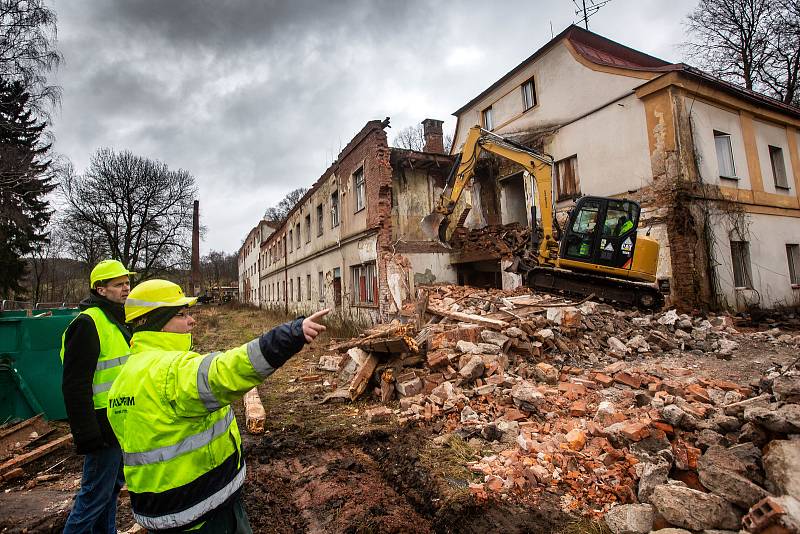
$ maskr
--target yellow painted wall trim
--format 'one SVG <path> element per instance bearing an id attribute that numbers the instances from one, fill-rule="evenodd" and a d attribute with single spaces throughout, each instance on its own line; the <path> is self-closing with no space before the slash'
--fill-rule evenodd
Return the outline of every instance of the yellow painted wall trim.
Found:
<path id="1" fill-rule="evenodd" d="M 564 44 L 567 49 L 573 57 L 573 58 L 584 66 L 594 71 L 610 74 L 637 78 L 646 80 L 650 80 L 660 75 L 658 72 L 646 71 L 601 65 L 590 61 L 577 51 L 572 43 L 568 39 L 564 39 Z"/>
<path id="2" fill-rule="evenodd" d="M 671 96 L 668 90 L 660 93 L 654 93 L 643 98 L 652 171 L 654 177 L 663 176 L 666 172 L 666 154 L 676 149 L 675 124 Z"/>
<path id="3" fill-rule="evenodd" d="M 785 126 L 789 125 L 800 128 L 800 118 L 791 117 L 785 114 L 767 109 L 725 92 L 714 89 L 702 81 L 689 77 L 685 74 L 677 71 L 673 71 L 665 74 L 642 85 L 635 90 L 636 95 L 640 98 L 661 90 L 670 85 L 682 88 L 690 95 L 701 96 L 710 101 L 716 103 L 734 111 L 743 110 L 750 112 L 755 118 Z"/>
<path id="4" fill-rule="evenodd" d="M 764 190 L 759 157 L 757 149 L 755 130 L 753 119 L 753 115 L 748 111 L 742 110 L 739 115 L 743 140 L 751 185 L 751 189 L 755 192 L 763 192 Z"/>
<path id="5" fill-rule="evenodd" d="M 734 187 L 720 186 L 719 188 L 720 192 L 725 199 L 743 204 L 754 205 L 765 207 L 770 207 L 790 209 L 796 209 L 800 208 L 800 204 L 797 197 L 759 191 L 754 191 L 739 189 Z"/>
<path id="6" fill-rule="evenodd" d="M 798 132 L 796 128 L 786 126 L 787 143 L 789 148 L 791 166 L 795 184 L 794 193 L 796 197 L 800 197 L 800 155 L 798 152 Z"/>

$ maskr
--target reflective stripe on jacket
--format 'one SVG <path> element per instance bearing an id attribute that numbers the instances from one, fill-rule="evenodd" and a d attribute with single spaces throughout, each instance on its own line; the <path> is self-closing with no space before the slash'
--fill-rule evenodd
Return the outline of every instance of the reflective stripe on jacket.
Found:
<path id="1" fill-rule="evenodd" d="M 204 355 L 191 351 L 191 335 L 161 332 L 136 332 L 131 340 L 131 356 L 109 392 L 108 417 L 122 448 L 125 475 L 136 521 L 150 531 L 191 527 L 204 520 L 206 515 L 224 503 L 239 490 L 245 479 L 245 467 L 241 451 L 241 438 L 230 403 L 261 382 L 275 370 L 262 354 L 258 338 L 233 350 Z"/>
<path id="2" fill-rule="evenodd" d="M 118 326 L 108 318 L 103 310 L 97 307 L 91 307 L 81 311 L 79 315 L 85 315 L 91 318 L 97 331 L 100 345 L 100 351 L 92 382 L 92 399 L 95 410 L 105 409 L 107 405 L 108 392 L 114 380 L 118 376 L 123 365 L 128 358 L 129 348 L 128 342 Z M 63 364 L 64 361 L 64 346 L 65 332 L 62 336 L 60 356 Z"/>

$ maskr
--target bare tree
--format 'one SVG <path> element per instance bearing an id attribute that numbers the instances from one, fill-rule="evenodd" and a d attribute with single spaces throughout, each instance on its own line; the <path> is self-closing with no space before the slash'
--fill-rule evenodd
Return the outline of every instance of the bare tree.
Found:
<path id="1" fill-rule="evenodd" d="M 423 151 L 425 146 L 424 128 L 422 124 L 418 124 L 413 126 L 409 126 L 398 131 L 398 133 L 394 139 L 393 146 L 400 148 L 417 151 Z"/>
<path id="2" fill-rule="evenodd" d="M 689 34 L 695 39 L 683 45 L 688 57 L 701 68 L 725 80 L 742 85 L 751 91 L 758 80 L 758 74 L 764 67 L 768 59 L 770 44 L 770 13 L 775 7 L 775 0 L 700 0 L 699 4 L 688 17 L 687 23 Z"/>
<path id="3" fill-rule="evenodd" d="M 184 267 L 191 241 L 193 199 L 197 193 L 194 177 L 185 170 L 172 171 L 164 163 L 137 156 L 127 151 L 117 153 L 109 149 L 100 149 L 93 155 L 87 173 L 81 176 L 68 171 L 62 176 L 61 191 L 66 204 L 63 214 L 70 247 L 74 250 L 85 250 L 87 259 L 90 251 L 103 252 L 137 271 L 143 279 Z M 93 241 L 98 235 L 101 243 Z M 86 239 L 81 242 L 81 231 Z"/>
<path id="4" fill-rule="evenodd" d="M 687 24 L 690 35 L 695 39 L 683 45 L 688 57 L 700 67 L 723 79 L 776 98 L 787 104 L 800 104 L 800 0 L 701 0 L 695 10 L 688 17 Z"/>
<path id="5" fill-rule="evenodd" d="M 211 287 L 218 287 L 222 285 L 234 284 L 238 279 L 238 258 L 237 254 L 228 254 L 222 251 L 212 251 L 201 259 L 201 268 L 203 272 L 204 278 Z"/>
<path id="6" fill-rule="evenodd" d="M 776 0 L 777 8 L 772 11 L 769 20 L 770 35 L 768 48 L 769 52 L 763 68 L 758 73 L 759 79 L 770 93 L 786 104 L 800 105 L 800 93 L 798 75 L 800 71 L 800 0 Z"/>
<path id="7" fill-rule="evenodd" d="M 275 222 L 280 222 L 284 220 L 292 209 L 308 191 L 308 188 L 301 187 L 294 190 L 287 194 L 277 205 L 267 208 L 263 218 L 268 221 Z"/>
<path id="8" fill-rule="evenodd" d="M 31 97 L 31 102 L 40 113 L 47 114 L 42 102 L 57 103 L 61 92 L 58 87 L 48 85 L 46 75 L 60 64 L 62 57 L 55 47 L 57 34 L 55 12 L 47 6 L 45 0 L 0 0 L 0 77 L 21 82 Z"/>

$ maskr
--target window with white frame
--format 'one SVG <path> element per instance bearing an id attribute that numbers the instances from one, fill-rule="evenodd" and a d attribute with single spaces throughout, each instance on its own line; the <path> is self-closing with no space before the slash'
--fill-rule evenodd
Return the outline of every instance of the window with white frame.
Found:
<path id="1" fill-rule="evenodd" d="M 714 131 L 715 146 L 718 164 L 719 177 L 727 179 L 737 179 L 731 143 L 731 136 L 726 133 L 718 131 Z"/>
<path id="2" fill-rule="evenodd" d="M 796 286 L 800 286 L 800 244 L 786 244 L 786 248 L 789 271 L 790 279 L 790 283 Z"/>
<path id="3" fill-rule="evenodd" d="M 355 194 L 355 213 L 365 208 L 365 179 L 363 167 L 362 167 L 353 174 L 353 186 Z"/>
<path id="4" fill-rule="evenodd" d="M 535 90 L 534 79 L 532 78 L 521 85 L 521 89 L 522 93 L 523 107 L 523 111 L 527 111 L 536 105 L 536 94 Z"/>
<path id="5" fill-rule="evenodd" d="M 331 228 L 336 228 L 339 224 L 339 197 L 338 190 L 331 193 Z"/>
<path id="6" fill-rule="evenodd" d="M 491 105 L 489 107 L 483 110 L 481 114 L 482 122 L 484 128 L 491 131 L 494 127 L 493 112 Z"/>
<path id="7" fill-rule="evenodd" d="M 730 242 L 734 279 L 734 286 L 738 288 L 753 289 L 750 255 L 749 252 L 749 243 L 746 241 L 737 241 L 731 240 Z"/>
<path id="8" fill-rule="evenodd" d="M 774 181 L 775 187 L 782 189 L 789 189 L 789 187 L 786 170 L 783 152 L 782 148 L 769 145 L 769 152 Z"/>
<path id="9" fill-rule="evenodd" d="M 377 287 L 377 281 L 375 263 L 371 262 L 356 266 L 351 268 L 352 278 L 352 294 L 353 304 L 360 305 L 373 305 L 376 303 Z"/>

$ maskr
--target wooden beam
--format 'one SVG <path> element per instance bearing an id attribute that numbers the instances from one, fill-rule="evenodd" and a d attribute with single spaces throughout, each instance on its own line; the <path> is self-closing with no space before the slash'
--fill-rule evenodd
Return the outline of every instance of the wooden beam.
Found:
<path id="1" fill-rule="evenodd" d="M 349 392 L 351 400 L 354 400 L 360 396 L 365 390 L 378 364 L 378 358 L 374 355 L 370 355 L 367 360 L 359 369 L 352 381 L 349 387 Z"/>
<path id="2" fill-rule="evenodd" d="M 0 465 L 0 476 L 3 476 L 12 470 L 48 454 L 53 451 L 67 444 L 72 442 L 72 433 L 47 443 L 27 453 L 18 456 Z"/>
<path id="3" fill-rule="evenodd" d="M 429 306 L 428 308 L 428 312 L 459 321 L 472 323 L 496 330 L 502 330 L 510 326 L 508 322 L 481 316 L 458 312 L 451 311 Z"/>

